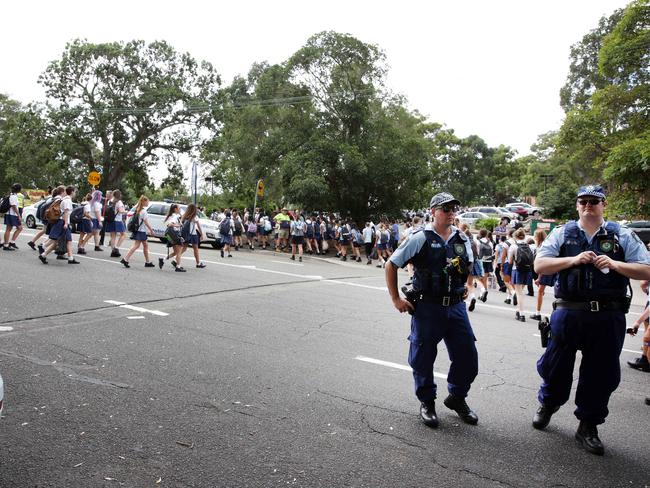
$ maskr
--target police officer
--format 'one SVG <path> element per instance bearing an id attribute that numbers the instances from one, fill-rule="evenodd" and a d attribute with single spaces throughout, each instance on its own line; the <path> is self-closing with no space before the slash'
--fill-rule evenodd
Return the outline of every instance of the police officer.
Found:
<path id="1" fill-rule="evenodd" d="M 437 193 L 431 200 L 430 205 L 433 222 L 432 229 L 414 231 L 391 256 L 386 267 L 386 280 L 389 293 L 395 307 L 401 312 L 412 313 L 411 325 L 409 363 L 413 370 L 416 397 L 421 401 L 420 416 L 426 426 L 438 427 L 438 418 L 435 410 L 436 386 L 434 381 L 433 368 L 437 353 L 437 344 L 444 339 L 452 363 L 447 378 L 449 395 L 444 401 L 445 405 L 456 412 L 467 424 L 476 424 L 479 419 L 466 403 L 465 399 L 472 383 L 478 373 L 478 361 L 474 335 L 469 320 L 464 300 L 467 296 L 473 257 L 469 240 L 459 229 L 452 225 L 460 202 L 448 193 Z M 413 290 L 409 292 L 408 300 L 399 296 L 396 271 L 410 263 L 413 265 Z"/>
<path id="2" fill-rule="evenodd" d="M 597 184 L 578 188 L 576 206 L 579 218 L 553 230 L 537 251 L 535 269 L 538 274 L 549 275 L 558 273 L 555 288 L 554 310 L 551 316 L 551 338 L 545 352 L 537 363 L 537 369 L 543 381 L 538 394 L 540 405 L 533 419 L 535 429 L 544 429 L 555 412 L 569 399 L 577 350 L 583 352 L 575 401 L 577 407 L 574 413 L 580 422 L 575 437 L 579 444 L 593 454 L 604 455 L 604 447 L 598 436 L 597 425 L 604 423 L 608 413 L 608 400 L 620 382 L 620 366 L 619 359 L 626 331 L 625 315 L 629 307 L 629 299 L 626 295 L 630 279 L 644 280 L 650 278 L 650 259 L 639 238 L 630 230 L 603 219 L 604 210 L 607 204 L 604 189 Z"/>

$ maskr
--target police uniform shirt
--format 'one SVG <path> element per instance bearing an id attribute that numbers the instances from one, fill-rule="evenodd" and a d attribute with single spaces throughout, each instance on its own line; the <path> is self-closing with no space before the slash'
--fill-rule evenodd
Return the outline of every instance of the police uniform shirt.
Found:
<path id="1" fill-rule="evenodd" d="M 625 258 L 625 262 L 650 265 L 650 255 L 646 250 L 641 240 L 629 229 L 625 227 L 620 227 L 620 231 L 618 237 L 619 243 L 624 252 Z M 565 238 L 564 233 L 564 226 L 554 228 L 537 251 L 536 257 L 555 257 L 559 256 L 561 247 L 564 243 Z M 580 221 L 576 221 L 579 229 L 585 236 L 589 245 L 597 234 L 606 232 L 605 227 L 605 220 L 601 225 L 594 235 L 588 235 L 581 226 Z"/>
<path id="2" fill-rule="evenodd" d="M 403 268 L 412 258 L 418 254 L 427 241 L 424 230 L 421 232 L 415 232 L 407 237 L 403 242 L 393 253 L 388 260 L 399 268 Z M 447 243 L 459 232 L 460 236 L 464 241 L 466 251 L 470 264 L 473 263 L 473 255 L 470 241 L 463 233 L 458 231 L 456 227 L 452 226 L 450 236 L 445 242 Z"/>

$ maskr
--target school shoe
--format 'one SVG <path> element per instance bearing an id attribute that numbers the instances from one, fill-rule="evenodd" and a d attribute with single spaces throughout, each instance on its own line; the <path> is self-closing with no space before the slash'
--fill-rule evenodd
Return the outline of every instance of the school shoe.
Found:
<path id="1" fill-rule="evenodd" d="M 512 299 L 508 298 L 504 300 L 504 303 L 507 304 L 511 304 L 511 300 Z"/>
<path id="2" fill-rule="evenodd" d="M 175 270 L 175 272 L 186 272 L 186 270 L 182 267 L 176 267 Z"/>
<path id="3" fill-rule="evenodd" d="M 42 244 L 38 244 L 37 248 L 39 253 L 39 254 L 43 254 L 45 250 L 44 249 L 44 248 Z"/>
<path id="4" fill-rule="evenodd" d="M 359 262 L 361 262 L 361 260 L 362 262 L 361 257 L 357 257 L 356 261 Z"/>
<path id="5" fill-rule="evenodd" d="M 515 294 L 512 299 L 512 303 L 515 307 L 518 304 L 517 295 Z"/>
<path id="6" fill-rule="evenodd" d="M 164 265 L 164 258 L 159 258 L 158 261 L 158 265 L 160 269 L 162 269 Z"/>
<path id="7" fill-rule="evenodd" d="M 627 362 L 628 366 L 634 369 L 645 372 L 650 372 L 650 364 L 646 356 L 642 356 Z"/>
<path id="8" fill-rule="evenodd" d="M 6 246 L 3 246 L 3 250 L 6 251 L 13 251 L 15 250 L 8 245 L 4 245 Z"/>
<path id="9" fill-rule="evenodd" d="M 126 268 L 130 268 L 130 265 L 128 261 L 126 261 L 123 257 L 120 261 L 120 263 L 124 265 Z"/>
<path id="10" fill-rule="evenodd" d="M 155 264 L 151 262 L 148 262 L 144 264 L 145 269 L 146 268 L 150 268 L 155 267 Z"/>
<path id="11" fill-rule="evenodd" d="M 77 254 L 81 255 L 85 255 L 86 253 L 85 249 L 83 248 L 78 248 L 77 253 Z"/>
<path id="12" fill-rule="evenodd" d="M 576 432 L 575 437 L 579 444 L 589 452 L 600 456 L 604 455 L 604 447 L 598 436 L 597 426 L 593 424 L 581 420 L 579 426 Z"/>
<path id="13" fill-rule="evenodd" d="M 478 422 L 478 416 L 473 412 L 467 404 L 464 398 L 463 398 L 450 394 L 444 401 L 445 406 L 454 411 L 459 415 L 464 422 L 475 426 Z"/>
<path id="14" fill-rule="evenodd" d="M 302 256 L 299 257 L 299 262 L 302 262 Z"/>
<path id="15" fill-rule="evenodd" d="M 472 312 L 473 311 L 474 311 L 476 303 L 476 298 L 472 298 L 468 307 L 468 311 Z"/>
<path id="16" fill-rule="evenodd" d="M 485 303 L 487 300 L 488 292 L 489 291 L 485 290 L 479 299 L 483 302 Z"/>
<path id="17" fill-rule="evenodd" d="M 80 262 L 73 258 L 72 260 L 68 259 L 68 264 L 80 264 Z"/>
<path id="18" fill-rule="evenodd" d="M 526 320 L 525 316 L 518 311 L 516 311 L 515 318 L 517 320 L 521 322 L 525 322 Z"/>
<path id="19" fill-rule="evenodd" d="M 40 261 L 44 264 L 48 264 L 48 262 L 46 258 L 47 257 L 45 257 L 40 254 L 39 255 L 38 257 Z"/>
<path id="20" fill-rule="evenodd" d="M 290 258 L 290 260 L 294 260 L 295 262 L 295 255 L 292 255 Z"/>
<path id="21" fill-rule="evenodd" d="M 113 248 L 111 252 L 110 257 L 121 257 L 121 254 L 117 248 Z"/>
<path id="22" fill-rule="evenodd" d="M 224 258 L 224 253 L 223 248 L 221 251 L 220 249 L 220 254 L 221 258 Z"/>
<path id="23" fill-rule="evenodd" d="M 206 268 L 206 265 L 202 262 L 201 262 L 195 266 L 197 267 L 195 268 L 201 268 L 199 269 Z"/>
<path id="24" fill-rule="evenodd" d="M 104 250 L 99 246 L 95 246 L 94 249 L 94 251 L 98 252 L 102 252 Z"/>
<path id="25" fill-rule="evenodd" d="M 9 247 L 15 250 L 18 250 L 19 249 L 15 243 L 11 243 L 10 242 Z"/>
<path id="26" fill-rule="evenodd" d="M 232 254 L 229 253 L 228 256 L 228 258 L 232 258 L 233 257 Z"/>
<path id="27" fill-rule="evenodd" d="M 424 424 L 432 428 L 438 428 L 439 422 L 435 409 L 435 401 L 430 401 L 428 402 L 422 402 L 420 408 L 420 416 Z"/>
<path id="28" fill-rule="evenodd" d="M 175 260 L 172 260 L 171 263 L 174 268 L 177 268 L 177 264 Z"/>
<path id="29" fill-rule="evenodd" d="M 504 287 L 500 287 L 499 290 L 500 292 L 505 293 L 507 291 L 507 287 L 503 286 Z"/>
<path id="30" fill-rule="evenodd" d="M 645 400 L 645 404 L 649 406 L 650 406 L 650 397 L 646 397 Z"/>
<path id="31" fill-rule="evenodd" d="M 30 241 L 27 244 L 32 250 L 36 250 L 37 249 L 35 244 L 33 243 L 35 242 Z"/>
<path id="32" fill-rule="evenodd" d="M 552 415 L 559 410 L 559 406 L 551 407 L 544 405 L 540 405 L 535 414 L 533 419 L 532 424 L 535 429 L 542 430 L 546 428 L 550 422 Z"/>
<path id="33" fill-rule="evenodd" d="M 347 261 L 347 256 L 342 256 L 341 259 L 343 261 Z"/>
<path id="34" fill-rule="evenodd" d="M 538 321 L 542 320 L 542 318 L 541 314 L 534 314 L 529 317 L 533 320 Z"/>
<path id="35" fill-rule="evenodd" d="M 527 295 L 530 296 L 534 296 L 534 293 L 528 292 Z"/>
<path id="36" fill-rule="evenodd" d="M 67 258 L 67 256 L 63 254 L 58 254 L 60 255 L 57 255 L 56 259 L 59 260 L 66 260 Z"/>

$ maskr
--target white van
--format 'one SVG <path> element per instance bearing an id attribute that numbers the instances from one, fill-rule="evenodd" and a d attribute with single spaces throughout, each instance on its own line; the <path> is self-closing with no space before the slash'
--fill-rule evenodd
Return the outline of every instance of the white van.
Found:
<path id="1" fill-rule="evenodd" d="M 151 201 L 148 207 L 146 207 L 149 217 L 149 222 L 154 232 L 153 237 L 159 238 L 163 242 L 167 242 L 164 236 L 166 229 L 164 222 L 166 216 L 172 203 L 156 201 Z M 202 243 L 209 243 L 215 248 L 219 247 L 220 236 L 218 223 L 210 219 L 202 211 L 197 211 L 201 227 L 205 234 Z M 178 204 L 180 208 L 182 216 L 188 206 L 184 204 Z M 127 223 L 133 213 L 133 207 L 127 214 Z"/>

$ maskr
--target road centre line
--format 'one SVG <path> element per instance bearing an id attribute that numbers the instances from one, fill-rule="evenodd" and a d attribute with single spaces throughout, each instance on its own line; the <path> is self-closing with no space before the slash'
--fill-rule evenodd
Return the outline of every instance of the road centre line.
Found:
<path id="1" fill-rule="evenodd" d="M 14 330 L 13 327 L 9 326 L 0 326 L 0 332 L 9 332 Z"/>
<path id="2" fill-rule="evenodd" d="M 145 319 L 145 317 L 143 316 L 127 316 L 127 319 L 132 320 L 141 319 Z"/>
<path id="3" fill-rule="evenodd" d="M 167 316 L 170 314 L 156 310 L 150 310 L 145 308 L 132 305 L 129 305 L 124 302 L 117 301 L 113 300 L 104 300 L 104 303 L 107 303 L 119 306 L 119 307 L 143 313 L 149 313 L 153 315 L 162 316 Z"/>
<path id="4" fill-rule="evenodd" d="M 382 360 L 368 357 L 364 356 L 356 356 L 354 359 L 364 362 L 388 367 L 401 370 L 412 372 L 412 368 L 409 366 L 397 363 Z M 433 372 L 434 376 L 442 379 L 446 379 L 448 375 L 441 374 L 443 373 Z"/>

